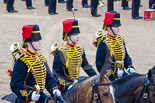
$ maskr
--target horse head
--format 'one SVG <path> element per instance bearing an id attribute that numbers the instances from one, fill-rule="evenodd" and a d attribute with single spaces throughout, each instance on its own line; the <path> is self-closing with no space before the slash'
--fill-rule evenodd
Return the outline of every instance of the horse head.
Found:
<path id="1" fill-rule="evenodd" d="M 135 93 L 136 94 L 135 99 L 136 102 L 139 103 L 155 103 L 155 79 L 154 75 L 151 70 L 149 70 L 145 77 L 145 84 L 141 87 L 138 88 Z"/>
<path id="2" fill-rule="evenodd" d="M 109 79 L 111 72 L 111 70 L 107 70 L 105 71 L 101 71 L 101 76 L 100 74 L 98 81 L 98 85 L 96 82 L 96 84 L 98 87 L 99 92 L 100 96 L 101 100 L 102 98 L 102 103 L 115 103 L 114 93 L 114 89 L 110 80 Z M 95 82 L 94 83 L 95 85 Z"/>
<path id="3" fill-rule="evenodd" d="M 108 78 L 106 77 L 105 73 L 104 73 L 100 75 L 96 75 L 92 77 L 90 77 L 83 81 L 76 84 L 69 90 L 68 90 L 64 96 L 64 98 L 67 102 L 72 103 L 115 103 L 114 97 L 112 84 Z"/>

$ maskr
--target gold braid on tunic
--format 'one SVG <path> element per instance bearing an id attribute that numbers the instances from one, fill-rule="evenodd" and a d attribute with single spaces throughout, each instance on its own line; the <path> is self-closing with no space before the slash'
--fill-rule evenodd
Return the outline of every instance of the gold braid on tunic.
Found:
<path id="1" fill-rule="evenodd" d="M 78 77 L 79 79 L 80 70 L 81 64 L 82 66 L 82 62 L 83 48 L 82 47 L 76 44 L 74 47 L 71 47 L 67 45 L 61 47 L 60 50 L 60 52 L 61 50 L 63 54 L 66 62 L 65 66 L 66 64 L 66 69 L 68 70 L 69 76 L 74 78 L 76 80 Z M 72 80 L 72 78 L 69 79 Z"/>
<path id="2" fill-rule="evenodd" d="M 22 57 L 22 54 L 20 60 L 22 60 L 27 66 L 29 68 L 27 72 L 29 72 L 27 73 L 31 72 L 35 80 L 36 84 L 38 84 L 40 87 L 40 91 L 43 91 L 45 87 L 46 81 L 46 69 L 45 64 L 46 60 L 45 56 L 44 56 L 40 53 L 38 52 L 34 55 L 31 54 L 26 51 L 25 50 L 25 54 L 24 52 Z M 27 87 L 32 88 L 32 87 L 27 86 Z"/>
<path id="3" fill-rule="evenodd" d="M 123 42 L 124 44 L 124 40 L 122 36 L 118 35 L 114 38 L 107 35 L 103 35 L 106 37 L 105 40 L 102 41 L 105 42 L 105 43 L 110 51 L 110 55 L 114 57 L 114 65 L 115 63 L 114 68 L 113 75 L 116 71 L 116 68 L 120 68 L 122 70 L 124 67 L 125 51 L 125 48 Z"/>

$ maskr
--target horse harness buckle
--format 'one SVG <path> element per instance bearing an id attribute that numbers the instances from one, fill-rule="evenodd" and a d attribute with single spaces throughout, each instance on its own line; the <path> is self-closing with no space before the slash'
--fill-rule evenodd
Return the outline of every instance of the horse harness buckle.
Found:
<path id="1" fill-rule="evenodd" d="M 148 75 L 146 73 L 145 80 L 144 89 L 143 98 L 146 99 L 148 98 L 147 88 L 150 82 L 149 83 Z"/>
<path id="2" fill-rule="evenodd" d="M 94 95 L 94 99 L 98 99 L 98 94 L 96 92 Z"/>
<path id="3" fill-rule="evenodd" d="M 145 92 L 143 95 L 143 98 L 147 98 L 148 96 L 147 92 L 146 94 Z"/>
<path id="4" fill-rule="evenodd" d="M 92 87 L 93 85 L 92 94 L 91 103 L 93 102 L 93 97 L 97 102 L 98 103 L 99 96 L 98 92 L 99 93 L 97 86 L 99 85 L 97 85 L 98 79 L 99 76 L 97 76 L 99 75 L 95 76 L 93 82 Z"/>

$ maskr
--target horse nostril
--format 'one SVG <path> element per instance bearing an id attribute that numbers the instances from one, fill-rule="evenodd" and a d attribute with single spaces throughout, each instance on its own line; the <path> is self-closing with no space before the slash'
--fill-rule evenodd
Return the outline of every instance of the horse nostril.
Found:
<path id="1" fill-rule="evenodd" d="M 103 96 L 108 96 L 108 93 L 103 93 Z"/>

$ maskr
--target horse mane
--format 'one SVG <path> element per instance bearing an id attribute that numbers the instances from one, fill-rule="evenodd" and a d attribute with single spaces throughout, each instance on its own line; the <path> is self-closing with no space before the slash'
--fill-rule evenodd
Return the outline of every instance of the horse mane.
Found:
<path id="1" fill-rule="evenodd" d="M 113 81 L 112 80 L 112 84 L 115 89 L 115 99 L 116 97 L 119 101 L 119 103 L 125 103 L 129 102 L 125 100 L 128 100 L 136 88 L 145 83 L 145 75 L 143 74 L 131 74 L 133 75 L 128 75 L 121 78 L 117 80 Z M 123 98 L 120 97 L 124 96 L 123 97 Z"/>
<path id="2" fill-rule="evenodd" d="M 74 91 L 78 88 L 83 86 L 84 83 L 83 82 L 89 79 L 91 79 L 91 77 L 88 77 L 83 79 L 79 81 L 77 82 L 79 83 L 74 84 L 70 89 L 66 91 L 65 95 L 67 95 L 71 93 L 73 92 L 71 91 Z M 87 86 L 87 83 L 86 84 Z"/>
<path id="3" fill-rule="evenodd" d="M 131 78 L 141 77 L 139 76 L 144 76 L 144 74 L 140 74 L 136 73 L 137 74 L 128 75 L 121 78 L 117 80 L 113 81 L 112 80 L 112 84 L 118 84 L 125 83 L 127 81 L 133 79 Z"/>

